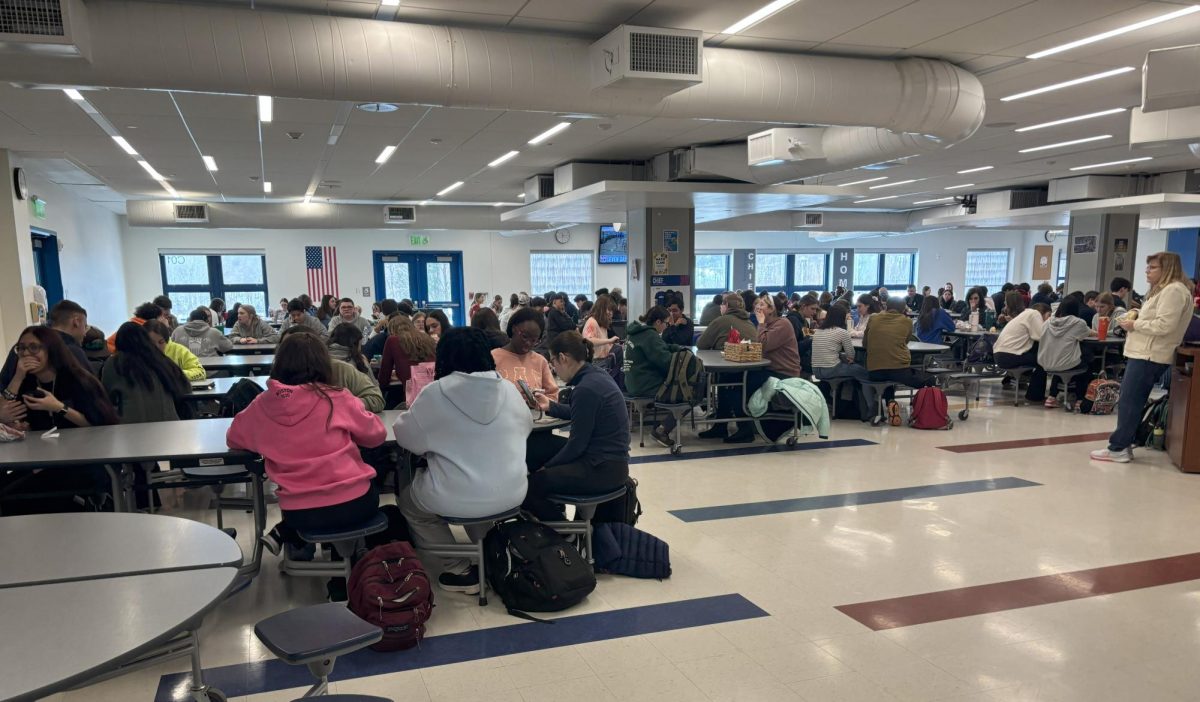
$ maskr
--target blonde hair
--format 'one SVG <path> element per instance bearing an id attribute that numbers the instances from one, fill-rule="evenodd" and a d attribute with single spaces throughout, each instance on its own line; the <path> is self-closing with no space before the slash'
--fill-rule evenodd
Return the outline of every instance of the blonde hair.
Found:
<path id="1" fill-rule="evenodd" d="M 1104 304 L 1112 308 L 1116 308 L 1116 303 L 1114 295 L 1109 292 L 1104 292 L 1097 296 L 1095 300 L 1095 304 Z"/>
<path id="2" fill-rule="evenodd" d="M 388 323 L 389 337 L 395 337 L 410 362 L 417 363 L 432 360 L 436 353 L 436 343 L 426 334 L 418 331 L 410 319 L 403 315 L 398 315 Z"/>
<path id="3" fill-rule="evenodd" d="M 1181 258 L 1175 252 L 1163 251 L 1148 256 L 1145 262 L 1150 263 L 1157 262 L 1162 270 L 1162 275 L 1158 284 L 1153 287 L 1147 294 L 1147 299 L 1155 295 L 1171 283 L 1180 282 L 1190 289 L 1191 282 L 1184 273 Z"/>

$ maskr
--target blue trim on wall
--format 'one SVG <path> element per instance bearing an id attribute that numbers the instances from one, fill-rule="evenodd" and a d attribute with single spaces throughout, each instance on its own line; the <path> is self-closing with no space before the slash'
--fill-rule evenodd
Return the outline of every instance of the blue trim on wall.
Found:
<path id="1" fill-rule="evenodd" d="M 1200 272 L 1200 228 L 1168 230 L 1167 243 L 1167 250 L 1177 253 L 1180 257 L 1185 274 L 1192 279 Z"/>
<path id="2" fill-rule="evenodd" d="M 766 612 L 739 594 L 717 596 L 557 618 L 553 624 L 524 623 L 425 638 L 419 647 L 405 651 L 382 653 L 364 650 L 339 658 L 330 679 L 334 681 L 386 674 L 605 640 L 769 616 Z M 305 666 L 293 666 L 274 659 L 252 663 L 204 669 L 204 683 L 222 690 L 230 698 L 310 685 L 314 681 Z M 190 699 L 189 689 L 191 676 L 191 672 L 162 675 L 154 702 L 182 702 Z"/>
<path id="3" fill-rule="evenodd" d="M 776 453 L 869 446 L 877 445 L 877 442 L 861 439 L 847 439 L 845 440 L 817 441 L 810 443 L 799 443 L 794 446 L 762 445 L 731 449 L 698 451 L 690 452 L 685 448 L 684 452 L 677 456 L 666 453 L 630 457 L 630 465 L 663 462 Z"/>
<path id="4" fill-rule="evenodd" d="M 1036 486 L 1041 484 L 1014 477 L 999 478 L 850 493 L 685 509 L 668 511 L 683 522 L 694 522 L 757 516 L 918 499 Z"/>

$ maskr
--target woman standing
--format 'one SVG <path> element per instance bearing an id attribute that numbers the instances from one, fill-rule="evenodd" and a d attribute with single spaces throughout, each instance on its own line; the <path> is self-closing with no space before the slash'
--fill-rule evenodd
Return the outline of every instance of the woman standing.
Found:
<path id="1" fill-rule="evenodd" d="M 236 321 L 229 336 L 234 344 L 273 344 L 279 342 L 279 333 L 257 315 L 255 307 L 248 304 L 242 304 L 239 308 Z"/>
<path id="2" fill-rule="evenodd" d="M 606 358 L 611 352 L 612 346 L 621 340 L 609 333 L 609 327 L 612 322 L 615 309 L 611 297 L 607 295 L 599 295 L 593 306 L 591 315 L 583 327 L 583 337 L 592 343 L 594 358 L 598 360 Z"/>
<path id="3" fill-rule="evenodd" d="M 1190 322 L 1193 305 L 1190 282 L 1184 274 L 1180 257 L 1174 252 L 1160 252 L 1147 257 L 1146 276 L 1150 289 L 1141 309 L 1131 311 L 1117 323 L 1128 333 L 1124 349 L 1126 363 L 1117 410 L 1117 427 L 1109 438 L 1107 448 L 1090 452 L 1092 460 L 1128 463 L 1133 459 L 1132 446 L 1145 404 L 1154 385 L 1163 375 L 1173 360 L 1175 348 L 1181 343 Z"/>

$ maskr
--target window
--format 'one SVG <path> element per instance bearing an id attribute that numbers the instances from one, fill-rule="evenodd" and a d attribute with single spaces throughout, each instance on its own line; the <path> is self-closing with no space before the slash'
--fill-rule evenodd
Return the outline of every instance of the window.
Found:
<path id="1" fill-rule="evenodd" d="M 787 254 L 758 253 L 755 260 L 755 290 L 762 290 L 779 291 L 786 287 L 788 260 Z"/>
<path id="2" fill-rule="evenodd" d="M 823 254 L 793 254 L 793 268 L 791 280 L 791 287 L 803 294 L 810 291 L 827 291 L 828 271 L 828 255 Z"/>
<path id="3" fill-rule="evenodd" d="M 854 259 L 854 290 L 864 292 L 880 287 L 886 287 L 892 289 L 902 289 L 915 283 L 917 260 L 917 254 L 910 252 L 856 252 Z"/>
<path id="4" fill-rule="evenodd" d="M 964 282 L 967 289 L 981 285 L 991 290 L 997 290 L 1009 280 L 1009 271 L 1011 250 L 1006 249 L 991 249 L 987 250 L 968 250 L 966 260 L 965 278 Z"/>
<path id="5" fill-rule="evenodd" d="M 757 253 L 755 271 L 755 287 L 757 291 L 783 292 L 790 297 L 794 293 L 805 294 L 811 291 L 820 291 L 826 288 L 828 255 L 823 253 L 788 254 L 787 253 Z"/>
<path id="6" fill-rule="evenodd" d="M 545 252 L 534 252 L 530 253 L 531 284 L 529 292 L 530 296 L 537 296 L 549 291 L 566 292 L 570 299 L 579 294 L 585 294 L 591 297 L 595 289 L 593 285 L 593 259 L 595 254 L 591 251 Z"/>
<path id="7" fill-rule="evenodd" d="M 1067 250 L 1065 247 L 1059 250 L 1057 272 L 1056 283 L 1055 281 L 1056 288 L 1065 284 L 1067 273 L 1068 258 L 1067 254 Z"/>
<path id="8" fill-rule="evenodd" d="M 160 253 L 160 267 L 164 293 L 172 300 L 174 315 L 183 321 L 194 308 L 208 305 L 214 297 L 224 300 L 228 309 L 237 303 L 253 305 L 261 316 L 269 309 L 264 255 L 259 253 L 206 254 L 202 253 Z"/>
<path id="9" fill-rule="evenodd" d="M 696 263 L 695 297 L 692 315 L 697 318 L 705 306 L 712 301 L 713 296 L 728 291 L 730 287 L 730 254 L 711 254 L 701 253 L 696 256 Z M 756 256 L 756 274 L 759 260 Z"/>

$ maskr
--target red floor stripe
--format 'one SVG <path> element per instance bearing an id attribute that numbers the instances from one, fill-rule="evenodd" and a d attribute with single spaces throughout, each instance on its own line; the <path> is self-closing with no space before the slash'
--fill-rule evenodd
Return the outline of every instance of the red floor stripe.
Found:
<path id="1" fill-rule="evenodd" d="M 889 599 L 838 606 L 838 610 L 876 631 L 963 617 L 1085 598 L 1200 579 L 1200 552 L 1177 556 L 1070 572 Z"/>
<path id="2" fill-rule="evenodd" d="M 939 449 L 957 453 L 965 453 L 1022 448 L 1038 447 L 1054 445 L 1091 442 L 1109 438 L 1111 432 L 1101 432 L 1096 433 L 1006 441 L 972 444 L 945 446 L 938 447 Z"/>

